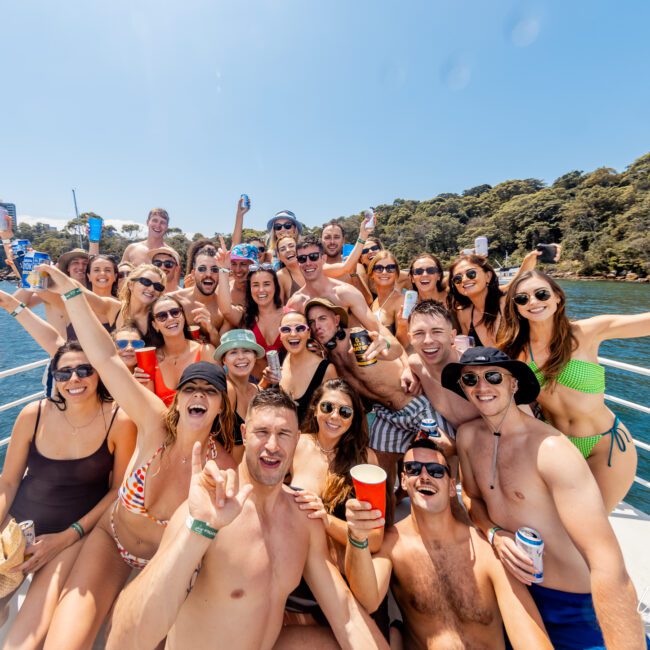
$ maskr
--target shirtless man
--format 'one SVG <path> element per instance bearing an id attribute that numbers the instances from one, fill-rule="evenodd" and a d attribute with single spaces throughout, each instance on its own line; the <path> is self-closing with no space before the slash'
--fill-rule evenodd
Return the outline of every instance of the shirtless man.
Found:
<path id="1" fill-rule="evenodd" d="M 148 227 L 148 234 L 146 239 L 142 241 L 129 244 L 124 251 L 122 259 L 123 262 L 129 262 L 136 266 L 149 262 L 148 253 L 154 249 L 167 248 L 172 248 L 163 242 L 163 238 L 169 227 L 169 216 L 166 210 L 159 208 L 154 208 L 149 213 L 146 223 Z"/>
<path id="2" fill-rule="evenodd" d="M 187 502 L 179 507 L 166 529 L 158 552 L 139 576 L 123 592 L 117 603 L 107 649 L 127 650 L 154 647 L 166 637 L 167 650 L 215 648 L 271 650 L 281 633 L 286 597 L 298 585 L 303 575 L 328 619 L 336 640 L 344 649 L 389 648 L 375 625 L 354 599 L 329 557 L 323 523 L 306 517 L 296 504 L 294 492 L 282 483 L 286 473 L 290 469 L 299 434 L 295 403 L 282 391 L 262 391 L 251 400 L 242 430 L 246 444 L 244 458 L 237 471 L 220 472 L 211 460 L 202 471 L 199 449 L 195 447 L 192 458 L 193 475 Z"/>
<path id="3" fill-rule="evenodd" d="M 325 298 L 314 298 L 305 305 L 305 313 L 313 336 L 326 350 L 330 361 L 335 365 L 338 375 L 344 379 L 361 395 L 374 404 L 375 418 L 370 429 L 370 447 L 376 452 L 379 464 L 388 472 L 388 485 L 393 485 L 396 474 L 396 463 L 402 456 L 418 431 L 422 418 L 436 418 L 436 414 L 426 396 L 410 396 L 403 391 L 400 382 L 403 367 L 400 358 L 402 350 L 396 339 L 390 336 L 389 347 L 376 356 L 377 363 L 360 366 L 350 344 L 347 314 L 345 310 Z M 444 433 L 440 438 L 449 453 L 453 453 L 453 443 Z M 376 339 L 378 332 L 370 330 L 370 337 Z"/>
<path id="4" fill-rule="evenodd" d="M 641 621 L 636 609 L 637 599 L 595 480 L 579 451 L 556 429 L 524 413 L 513 404 L 533 402 L 540 389 L 532 369 L 522 362 L 509 359 L 504 353 L 492 348 L 479 347 L 467 350 L 458 363 L 447 364 L 441 376 L 443 386 L 468 399 L 481 414 L 480 418 L 462 425 L 458 430 L 457 447 L 460 460 L 463 489 L 471 519 L 492 544 L 507 569 L 523 583 L 528 584 L 555 648 L 608 648 L 639 650 L 646 647 Z M 514 544 L 514 533 L 525 525 L 539 532 L 544 542 L 543 584 L 532 584 L 532 561 Z"/>
<path id="5" fill-rule="evenodd" d="M 331 221 L 323 227 L 321 239 L 325 256 L 325 263 L 330 264 L 339 264 L 343 262 L 342 250 L 345 242 L 345 237 L 342 226 L 336 221 Z M 372 304 L 372 295 L 363 281 L 359 276 L 358 270 L 355 271 L 338 277 L 338 279 L 351 285 L 360 291 L 368 305 Z"/>
<path id="6" fill-rule="evenodd" d="M 450 505 L 456 498 L 456 487 L 441 449 L 431 439 L 415 440 L 405 454 L 401 485 L 411 499 L 411 515 L 386 531 L 380 551 L 372 557 L 369 549 L 368 538 L 374 527 L 383 523 L 369 503 L 351 499 L 347 501 L 348 542 L 346 552 L 346 575 L 353 594 L 369 612 L 375 611 L 390 587 L 403 616 L 405 648 L 413 649 L 440 649 L 487 648 L 498 650 L 505 648 L 503 625 L 515 650 L 552 649 L 539 613 L 526 587 L 509 574 L 488 544 L 474 528 L 455 520 Z"/>
<path id="7" fill-rule="evenodd" d="M 148 252 L 147 257 L 148 261 L 155 266 L 161 269 L 166 276 L 165 293 L 173 293 L 179 289 L 180 273 L 180 257 L 176 251 L 168 247 L 155 249 Z"/>
<path id="8" fill-rule="evenodd" d="M 217 348 L 220 343 L 220 330 L 224 323 L 224 319 L 218 307 L 217 298 L 215 293 L 219 279 L 219 271 L 215 249 L 207 246 L 204 251 L 195 257 L 194 266 L 192 274 L 193 280 L 193 286 L 176 291 L 173 296 L 179 300 L 183 306 L 187 323 L 191 325 L 199 325 L 205 335 L 209 338 L 209 342 Z"/>

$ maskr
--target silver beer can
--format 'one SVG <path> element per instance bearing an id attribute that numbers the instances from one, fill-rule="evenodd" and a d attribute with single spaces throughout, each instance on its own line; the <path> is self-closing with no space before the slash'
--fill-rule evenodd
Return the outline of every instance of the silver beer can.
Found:
<path id="1" fill-rule="evenodd" d="M 543 559 L 544 543 L 539 532 L 529 527 L 522 527 L 517 530 L 515 537 L 516 546 L 525 552 L 533 562 L 533 576 L 530 581 L 533 583 L 539 583 L 543 582 Z"/>

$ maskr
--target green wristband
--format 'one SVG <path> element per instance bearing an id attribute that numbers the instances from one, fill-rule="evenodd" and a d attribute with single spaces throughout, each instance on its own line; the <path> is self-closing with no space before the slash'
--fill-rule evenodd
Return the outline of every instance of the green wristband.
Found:
<path id="1" fill-rule="evenodd" d="M 364 549 L 368 548 L 369 543 L 367 539 L 362 542 L 352 537 L 351 533 L 348 528 L 348 540 L 351 545 L 356 548 L 360 549 Z"/>
<path id="2" fill-rule="evenodd" d="M 83 528 L 79 522 L 73 522 L 70 526 L 79 536 L 80 539 L 84 537 L 85 533 L 84 529 Z"/>
<path id="3" fill-rule="evenodd" d="M 61 295 L 62 300 L 65 301 L 69 300 L 81 294 L 82 293 L 81 288 L 77 287 Z"/>
<path id="4" fill-rule="evenodd" d="M 366 243 L 366 240 L 364 240 L 359 237 L 358 239 L 357 237 L 357 243 L 359 243 L 363 245 Z"/>
<path id="5" fill-rule="evenodd" d="M 195 533 L 211 540 L 215 538 L 218 531 L 205 522 L 194 518 L 189 514 L 186 520 L 186 525 L 189 530 Z"/>

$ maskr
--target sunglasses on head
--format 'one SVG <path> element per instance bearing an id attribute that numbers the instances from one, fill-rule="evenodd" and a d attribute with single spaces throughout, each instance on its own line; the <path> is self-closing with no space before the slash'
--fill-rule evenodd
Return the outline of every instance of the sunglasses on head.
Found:
<path id="1" fill-rule="evenodd" d="M 297 260 L 300 265 L 306 263 L 308 259 L 313 262 L 318 261 L 321 256 L 321 252 L 315 252 L 304 255 L 297 255 Z"/>
<path id="2" fill-rule="evenodd" d="M 540 288 L 533 292 L 534 297 L 539 301 L 546 302 L 552 297 L 552 293 L 548 289 Z M 526 293 L 516 293 L 513 299 L 516 304 L 520 306 L 526 305 L 530 300 L 530 295 Z"/>
<path id="3" fill-rule="evenodd" d="M 90 364 L 81 364 L 75 367 L 69 367 L 59 368 L 51 373 L 56 381 L 66 381 L 70 380 L 74 372 L 80 379 L 86 378 L 94 374 L 95 370 Z"/>
<path id="4" fill-rule="evenodd" d="M 179 318 L 183 314 L 183 310 L 179 307 L 175 307 L 168 310 L 158 312 L 153 315 L 154 319 L 159 322 L 164 323 L 169 317 L 174 318 Z"/>
<path id="5" fill-rule="evenodd" d="M 277 223 L 277 222 L 273 224 L 273 228 L 276 232 L 281 230 L 284 229 L 289 230 L 295 226 L 292 222 L 281 223 Z"/>
<path id="6" fill-rule="evenodd" d="M 416 276 L 427 274 L 428 275 L 434 275 L 440 273 L 439 269 L 433 266 L 422 268 L 417 268 L 413 269 L 412 274 Z"/>
<path id="7" fill-rule="evenodd" d="M 163 292 L 165 287 L 162 283 L 156 282 L 144 277 L 140 277 L 133 280 L 135 282 L 137 282 L 148 288 L 153 286 L 154 289 L 159 292 Z"/>
<path id="8" fill-rule="evenodd" d="M 328 401 L 320 402 L 319 407 L 320 411 L 324 414 L 331 414 L 336 410 L 342 419 L 347 419 L 345 420 L 352 418 L 354 412 L 352 407 L 347 406 L 343 405 L 342 406 L 338 406 Z"/>
<path id="9" fill-rule="evenodd" d="M 214 274 L 218 273 L 219 271 L 219 267 L 215 265 L 216 266 L 212 266 L 208 267 L 204 265 L 203 265 L 196 267 L 196 271 L 200 273 L 205 273 L 209 271 L 210 272 Z"/>
<path id="10" fill-rule="evenodd" d="M 163 267 L 167 269 L 171 269 L 175 267 L 176 266 L 176 262 L 172 260 L 153 260 L 152 264 L 156 267 L 159 268 Z"/>
<path id="11" fill-rule="evenodd" d="M 481 374 L 474 372 L 467 372 L 462 374 L 460 378 L 461 383 L 469 388 L 477 385 L 481 376 L 488 383 L 494 385 L 498 385 L 502 383 L 504 376 L 508 376 L 510 374 L 499 371 L 487 371 Z"/>
<path id="12" fill-rule="evenodd" d="M 370 252 L 381 250 L 381 246 L 379 244 L 375 244 L 375 245 L 365 248 L 362 249 L 362 254 L 367 254 Z"/>
<path id="13" fill-rule="evenodd" d="M 384 272 L 389 273 L 394 273 L 397 269 L 397 265 L 393 263 L 385 265 L 375 264 L 373 268 L 373 272 L 384 273 Z"/>
<path id="14" fill-rule="evenodd" d="M 461 283 L 464 277 L 470 280 L 477 278 L 477 273 L 476 269 L 469 269 L 465 272 L 454 275 L 452 279 L 453 283 L 457 285 Z"/>
<path id="15" fill-rule="evenodd" d="M 403 463 L 404 470 L 407 476 L 416 477 L 420 475 L 423 467 L 425 468 L 428 475 L 432 478 L 441 479 L 446 472 L 450 477 L 450 470 L 448 466 L 440 463 L 434 462 L 407 461 Z"/>
<path id="16" fill-rule="evenodd" d="M 124 339 L 115 339 L 115 343 L 117 348 L 121 350 L 124 350 L 130 347 L 134 349 L 141 349 L 145 347 L 145 341 L 137 339 L 136 340 Z"/>
<path id="17" fill-rule="evenodd" d="M 310 328 L 305 324 L 298 324 L 294 326 L 284 325 L 279 327 L 280 334 L 287 334 L 296 333 L 301 334 L 307 332 Z"/>
<path id="18" fill-rule="evenodd" d="M 260 271 L 274 271 L 273 265 L 268 263 L 264 263 L 262 264 L 251 264 L 249 267 L 249 273 L 252 273 Z"/>

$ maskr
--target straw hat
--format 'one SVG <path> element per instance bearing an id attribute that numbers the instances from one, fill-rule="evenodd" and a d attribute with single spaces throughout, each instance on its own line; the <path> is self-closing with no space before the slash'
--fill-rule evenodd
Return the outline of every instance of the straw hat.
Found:
<path id="1" fill-rule="evenodd" d="M 14 519 L 11 519 L 9 523 L 2 532 L 0 538 L 0 543 L 2 555 L 0 559 L 0 598 L 9 595 L 18 588 L 23 581 L 25 577 L 22 572 L 11 572 L 11 569 L 23 563 L 26 541 L 21 529 Z"/>

